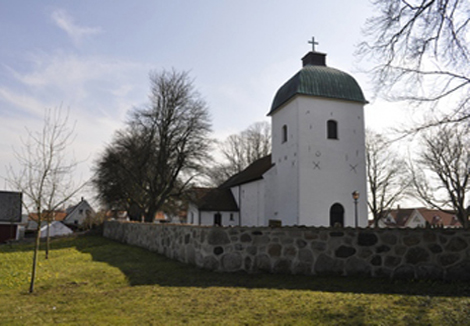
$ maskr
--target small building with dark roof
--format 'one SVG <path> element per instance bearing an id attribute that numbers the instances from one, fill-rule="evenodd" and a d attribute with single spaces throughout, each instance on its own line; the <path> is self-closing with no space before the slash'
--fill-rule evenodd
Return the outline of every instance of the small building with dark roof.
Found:
<path id="1" fill-rule="evenodd" d="M 22 231 L 22 192 L 0 191 L 0 243 L 6 242 L 10 240 L 15 240 L 20 238 L 20 233 L 25 231 Z"/>
<path id="2" fill-rule="evenodd" d="M 206 225 L 220 225 L 229 226 L 242 225 L 251 226 L 264 225 L 264 187 L 263 174 L 272 167 L 270 154 L 254 162 L 241 172 L 233 176 L 217 188 L 193 188 L 190 194 L 190 203 L 188 210 L 187 222 L 191 224 Z"/>

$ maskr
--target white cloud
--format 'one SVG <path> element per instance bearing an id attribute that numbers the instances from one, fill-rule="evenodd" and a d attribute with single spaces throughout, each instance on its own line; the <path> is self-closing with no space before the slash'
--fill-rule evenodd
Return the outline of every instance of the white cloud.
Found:
<path id="1" fill-rule="evenodd" d="M 44 108 L 49 107 L 48 103 L 42 101 L 32 96 L 25 94 L 20 94 L 20 93 L 5 87 L 0 87 L 0 100 L 10 104 L 11 106 L 22 109 L 24 111 L 36 116 L 40 116 L 43 112 Z"/>
<path id="2" fill-rule="evenodd" d="M 0 150 L 0 181 L 6 174 L 4 167 L 12 162 L 12 148 L 22 148 L 18 138 L 25 133 L 24 127 L 34 130 L 41 126 L 44 109 L 59 107 L 70 111 L 69 121 L 76 123 L 76 139 L 72 149 L 79 161 L 85 161 L 81 168 L 80 174 L 87 178 L 90 174 L 89 170 L 93 160 L 106 143 L 110 141 L 115 130 L 122 127 L 128 110 L 147 101 L 149 65 L 102 56 L 82 56 L 58 51 L 51 54 L 42 52 L 27 56 L 29 64 L 16 67 L 3 65 L 5 78 L 0 84 L 0 114 L 2 125 L 10 128 L 0 128 Z"/>
<path id="3" fill-rule="evenodd" d="M 52 12 L 51 17 L 58 27 L 65 31 L 73 41 L 75 45 L 79 45 L 84 38 L 90 36 L 98 34 L 102 32 L 102 29 L 99 27 L 90 27 L 80 26 L 75 23 L 73 18 L 64 10 L 59 9 Z"/>
<path id="4" fill-rule="evenodd" d="M 104 111 L 111 110 L 117 103 L 146 100 L 145 95 L 147 91 L 147 73 L 149 69 L 147 65 L 98 56 L 80 56 L 61 52 L 50 55 L 43 53 L 37 54 L 29 58 L 32 64 L 32 69 L 25 72 L 20 72 L 10 67 L 6 67 L 13 78 L 20 82 L 23 86 L 24 92 L 34 97 L 47 99 L 49 103 L 53 101 L 56 105 L 62 103 L 66 106 L 74 106 L 79 105 L 85 107 L 93 103 L 93 110 L 100 110 L 101 105 L 106 107 Z M 0 96 L 13 102 L 12 93 L 4 91 Z"/>

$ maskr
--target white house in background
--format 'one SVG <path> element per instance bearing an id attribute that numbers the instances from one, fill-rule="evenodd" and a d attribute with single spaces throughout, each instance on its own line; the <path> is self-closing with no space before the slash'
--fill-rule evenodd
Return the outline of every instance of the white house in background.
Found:
<path id="1" fill-rule="evenodd" d="M 397 208 L 388 212 L 383 218 L 378 221 L 378 226 L 382 228 L 407 228 L 430 227 L 457 228 L 462 227 L 461 224 L 455 214 L 439 211 L 441 210 L 422 208 Z"/>
<path id="2" fill-rule="evenodd" d="M 80 202 L 76 205 L 70 207 L 66 209 L 66 216 L 63 221 L 65 225 L 72 226 L 82 226 L 85 221 L 87 217 L 93 217 L 96 213 L 87 201 L 82 197 Z"/>
<path id="3" fill-rule="evenodd" d="M 73 231 L 68 227 L 61 222 L 59 221 L 52 221 L 49 225 L 49 236 L 51 237 L 68 235 L 73 233 Z M 40 230 L 41 232 L 40 237 L 44 239 L 47 235 L 47 227 L 48 229 L 47 221 L 42 221 Z M 37 229 L 37 222 L 32 220 L 28 221 L 27 229 L 31 231 L 36 231 Z"/>
<path id="4" fill-rule="evenodd" d="M 228 180 L 216 189 L 206 190 L 206 196 L 196 195 L 188 210 L 187 222 L 192 224 L 207 225 L 230 225 L 265 226 L 271 224 L 319 226 L 367 226 L 364 113 L 363 107 L 367 103 L 360 87 L 354 78 L 347 73 L 326 66 L 326 55 L 318 52 L 310 52 L 302 58 L 303 68 L 290 79 L 277 91 L 268 114 L 271 118 L 272 134 L 272 154 L 255 162 L 246 169 Z M 360 193 L 360 198 L 356 204 L 351 196 L 354 191 Z"/>

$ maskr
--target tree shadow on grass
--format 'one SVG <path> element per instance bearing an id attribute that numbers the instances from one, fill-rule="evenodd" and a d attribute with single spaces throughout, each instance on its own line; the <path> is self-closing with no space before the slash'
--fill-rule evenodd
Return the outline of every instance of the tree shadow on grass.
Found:
<path id="1" fill-rule="evenodd" d="M 141 248 L 120 243 L 98 236 L 75 236 L 52 241 L 51 250 L 74 247 L 79 251 L 90 255 L 94 261 L 106 263 L 121 270 L 131 286 L 148 285 L 155 285 L 175 287 L 229 287 L 304 290 L 330 292 L 376 294 L 389 294 L 456 297 L 470 297 L 470 284 L 462 282 L 449 283 L 433 281 L 394 281 L 387 279 L 378 279 L 351 277 L 319 276 L 286 275 L 280 274 L 248 274 L 243 272 L 227 273 L 213 272 L 175 261 L 153 252 Z M 30 251 L 33 245 L 0 246 L 0 253 L 5 252 Z"/>
<path id="2" fill-rule="evenodd" d="M 77 248 L 82 252 L 92 254 L 93 260 L 107 263 L 120 269 L 126 276 L 131 286 L 157 284 L 161 286 L 190 287 L 233 287 L 306 290 L 332 292 L 382 294 L 392 294 L 459 297 L 470 297 L 470 284 L 461 282 L 452 283 L 424 281 L 394 281 L 387 279 L 378 279 L 350 277 L 312 276 L 273 274 L 248 274 L 243 272 L 229 273 L 213 272 L 175 261 L 153 252 L 140 248 L 123 244 L 107 239 L 95 237 L 84 237 L 94 241 L 79 241 Z"/>

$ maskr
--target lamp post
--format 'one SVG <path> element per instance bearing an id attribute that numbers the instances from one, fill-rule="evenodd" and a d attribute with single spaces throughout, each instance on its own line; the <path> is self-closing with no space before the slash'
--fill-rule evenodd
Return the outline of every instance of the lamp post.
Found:
<path id="1" fill-rule="evenodd" d="M 355 226 L 357 229 L 358 225 L 358 207 L 357 209 L 358 200 L 360 196 L 359 192 L 358 192 L 355 190 L 352 194 L 352 198 L 354 199 L 355 209 Z"/>

